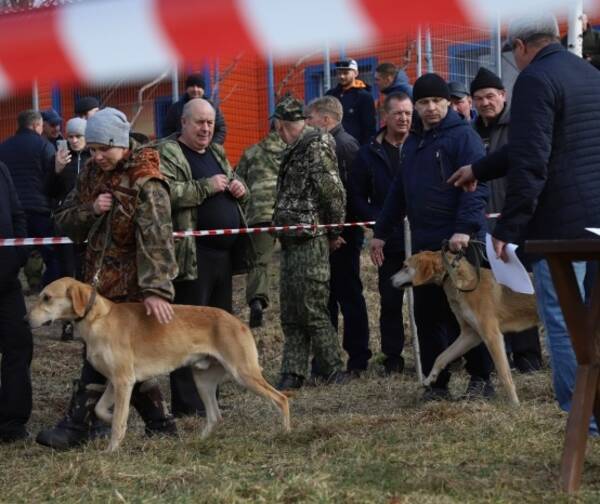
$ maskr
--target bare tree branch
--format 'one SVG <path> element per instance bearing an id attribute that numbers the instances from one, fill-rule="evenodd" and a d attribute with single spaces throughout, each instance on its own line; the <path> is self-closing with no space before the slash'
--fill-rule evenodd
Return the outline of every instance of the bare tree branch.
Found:
<path id="1" fill-rule="evenodd" d="M 167 70 L 159 76 L 152 81 L 146 84 L 139 89 L 138 94 L 138 98 L 137 109 L 132 118 L 130 122 L 132 129 L 143 110 L 144 106 L 144 102 L 143 95 L 145 91 L 157 85 L 170 74 L 170 70 Z"/>
<path id="2" fill-rule="evenodd" d="M 216 104 L 217 102 L 220 85 L 236 68 L 239 63 L 244 55 L 244 52 L 242 52 L 237 55 L 227 67 L 220 73 L 215 75 L 211 88 L 212 89 L 210 98 Z M 231 94 L 230 92 L 228 98 Z"/>
<path id="3" fill-rule="evenodd" d="M 297 71 L 304 62 L 314 56 L 321 53 L 321 49 L 300 57 L 292 66 L 281 81 L 275 93 L 275 100 L 278 101 L 281 97 L 281 93 L 282 89 L 286 86 L 288 82 L 297 72 Z M 301 71 L 303 72 L 303 68 Z M 329 71 L 329 69 L 326 70 Z"/>
<path id="4" fill-rule="evenodd" d="M 412 56 L 414 51 L 416 47 L 416 40 L 410 40 L 412 41 L 407 41 L 407 44 L 404 52 L 403 59 L 403 63 L 401 67 L 404 71 L 408 67 L 412 60 Z"/>

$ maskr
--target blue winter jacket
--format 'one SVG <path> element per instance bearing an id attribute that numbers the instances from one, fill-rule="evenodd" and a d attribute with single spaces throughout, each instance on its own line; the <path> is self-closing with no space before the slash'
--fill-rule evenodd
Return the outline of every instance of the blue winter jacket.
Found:
<path id="1" fill-rule="evenodd" d="M 508 143 L 505 148 L 487 157 L 485 161 L 474 166 L 474 173 L 480 181 L 507 175 L 507 194 L 505 203 L 493 234 L 503 241 L 517 243 L 523 239 L 559 239 L 594 238 L 584 227 L 600 227 L 600 72 L 586 61 L 568 52 L 559 43 L 545 46 L 520 74 L 515 82 L 511 107 L 511 121 L 508 136 Z"/>
<path id="2" fill-rule="evenodd" d="M 31 129 L 24 128 L 18 130 L 16 134 L 0 144 L 0 160 L 6 164 L 9 170 L 21 204 L 24 211 L 50 215 L 51 208 L 50 193 L 54 182 L 54 165 L 55 149 L 46 139 Z"/>
<path id="3" fill-rule="evenodd" d="M 348 206 L 359 221 L 375 221 L 379 216 L 395 176 L 399 171 L 399 166 L 393 166 L 381 143 L 386 131 L 384 127 L 370 142 L 359 149 L 353 164 L 348 181 Z M 403 223 L 401 219 L 386 241 L 384 252 L 395 253 L 404 252 L 404 242 Z"/>
<path id="4" fill-rule="evenodd" d="M 475 192 L 465 192 L 448 184 L 447 180 L 458 168 L 476 161 L 485 155 L 485 148 L 480 138 L 468 122 L 464 121 L 457 113 L 450 109 L 447 115 L 437 127 L 425 132 L 420 124 L 415 124 L 415 131 L 411 134 L 402 148 L 400 174 L 395 178 L 375 227 L 375 237 L 385 240 L 391 235 L 406 214 L 411 224 L 413 251 L 428 250 L 439 250 L 443 240 L 448 239 L 455 233 L 462 233 L 482 239 L 485 228 L 485 210 L 488 194 L 486 184 L 479 184 Z"/>
<path id="5" fill-rule="evenodd" d="M 408 95 L 412 100 L 413 87 L 410 85 L 408 77 L 405 71 L 401 69 L 398 71 L 392 84 L 386 88 L 380 90 L 382 94 L 387 95 L 397 92 L 402 92 Z"/>

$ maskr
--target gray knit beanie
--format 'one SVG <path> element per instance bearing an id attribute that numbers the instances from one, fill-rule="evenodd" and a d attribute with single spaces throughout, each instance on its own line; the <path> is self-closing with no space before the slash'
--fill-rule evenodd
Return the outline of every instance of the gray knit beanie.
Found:
<path id="1" fill-rule="evenodd" d="M 86 135 L 86 140 L 88 144 L 99 144 L 114 147 L 120 147 L 129 148 L 129 136 L 130 126 L 124 113 L 114 108 L 108 107 L 97 112 L 87 120 Z"/>
<path id="2" fill-rule="evenodd" d="M 75 117 L 67 121 L 66 126 L 66 131 L 67 135 L 72 135 L 85 136 L 86 129 L 86 125 L 87 121 L 84 119 L 77 117 Z"/>

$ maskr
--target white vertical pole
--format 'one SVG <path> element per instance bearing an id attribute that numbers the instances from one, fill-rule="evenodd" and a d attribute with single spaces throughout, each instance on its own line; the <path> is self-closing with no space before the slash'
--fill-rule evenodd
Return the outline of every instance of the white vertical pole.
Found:
<path id="1" fill-rule="evenodd" d="M 583 0 L 571 0 L 571 4 L 569 12 L 568 25 L 568 50 L 578 56 L 582 57 L 582 38 L 583 28 L 582 24 L 583 6 Z"/>
<path id="2" fill-rule="evenodd" d="M 172 98 L 172 102 L 174 103 L 178 101 L 179 99 L 179 89 L 178 72 L 178 68 L 176 64 L 173 68 L 171 75 Z"/>
<path id="3" fill-rule="evenodd" d="M 330 53 L 329 45 L 326 45 L 324 52 L 324 90 L 327 91 L 331 88 L 331 73 L 330 68 L 331 64 Z"/>
<path id="4" fill-rule="evenodd" d="M 425 57 L 427 65 L 427 73 L 433 73 L 434 69 L 433 64 L 433 52 L 432 47 L 431 32 L 430 27 L 427 27 L 425 37 Z"/>
<path id="5" fill-rule="evenodd" d="M 33 81 L 32 86 L 32 108 L 37 111 L 39 110 L 39 94 L 38 83 L 37 79 Z"/>
<path id="6" fill-rule="evenodd" d="M 422 384 L 424 380 L 420 358 L 420 349 L 417 330 L 416 322 L 414 314 L 414 293 L 412 288 L 407 288 L 405 291 L 407 298 L 409 321 L 412 339 L 414 362 L 415 360 L 415 369 L 419 383 Z M 405 255 L 406 259 L 412 255 L 412 245 L 410 225 L 408 219 L 404 218 L 404 235 Z"/>
<path id="7" fill-rule="evenodd" d="M 417 78 L 421 76 L 422 74 L 422 37 L 421 26 L 419 25 L 417 29 L 417 48 L 416 46 L 417 54 L 417 60 L 416 64 L 417 66 L 416 70 Z"/>
<path id="8" fill-rule="evenodd" d="M 494 21 L 492 28 L 492 35 L 491 46 L 493 49 L 493 61 L 495 69 L 495 73 L 502 79 L 502 51 L 501 28 L 501 20 L 499 12 L 497 12 Z"/>

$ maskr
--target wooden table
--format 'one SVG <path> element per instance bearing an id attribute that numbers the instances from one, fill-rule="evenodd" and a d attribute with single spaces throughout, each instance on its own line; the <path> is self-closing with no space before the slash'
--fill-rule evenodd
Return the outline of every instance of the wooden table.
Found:
<path id="1" fill-rule="evenodd" d="M 598 423 L 600 419 L 600 279 L 597 278 L 593 289 L 590 307 L 586 306 L 581 297 L 571 262 L 576 261 L 600 260 L 600 240 L 554 240 L 552 241 L 527 241 L 525 248 L 528 253 L 544 255 L 548 261 L 554 284 L 574 349 L 578 364 L 571 409 L 568 417 L 566 433 L 560 469 L 560 480 L 562 489 L 567 492 L 575 492 L 579 489 L 583 465 L 590 418 L 593 412 Z"/>

